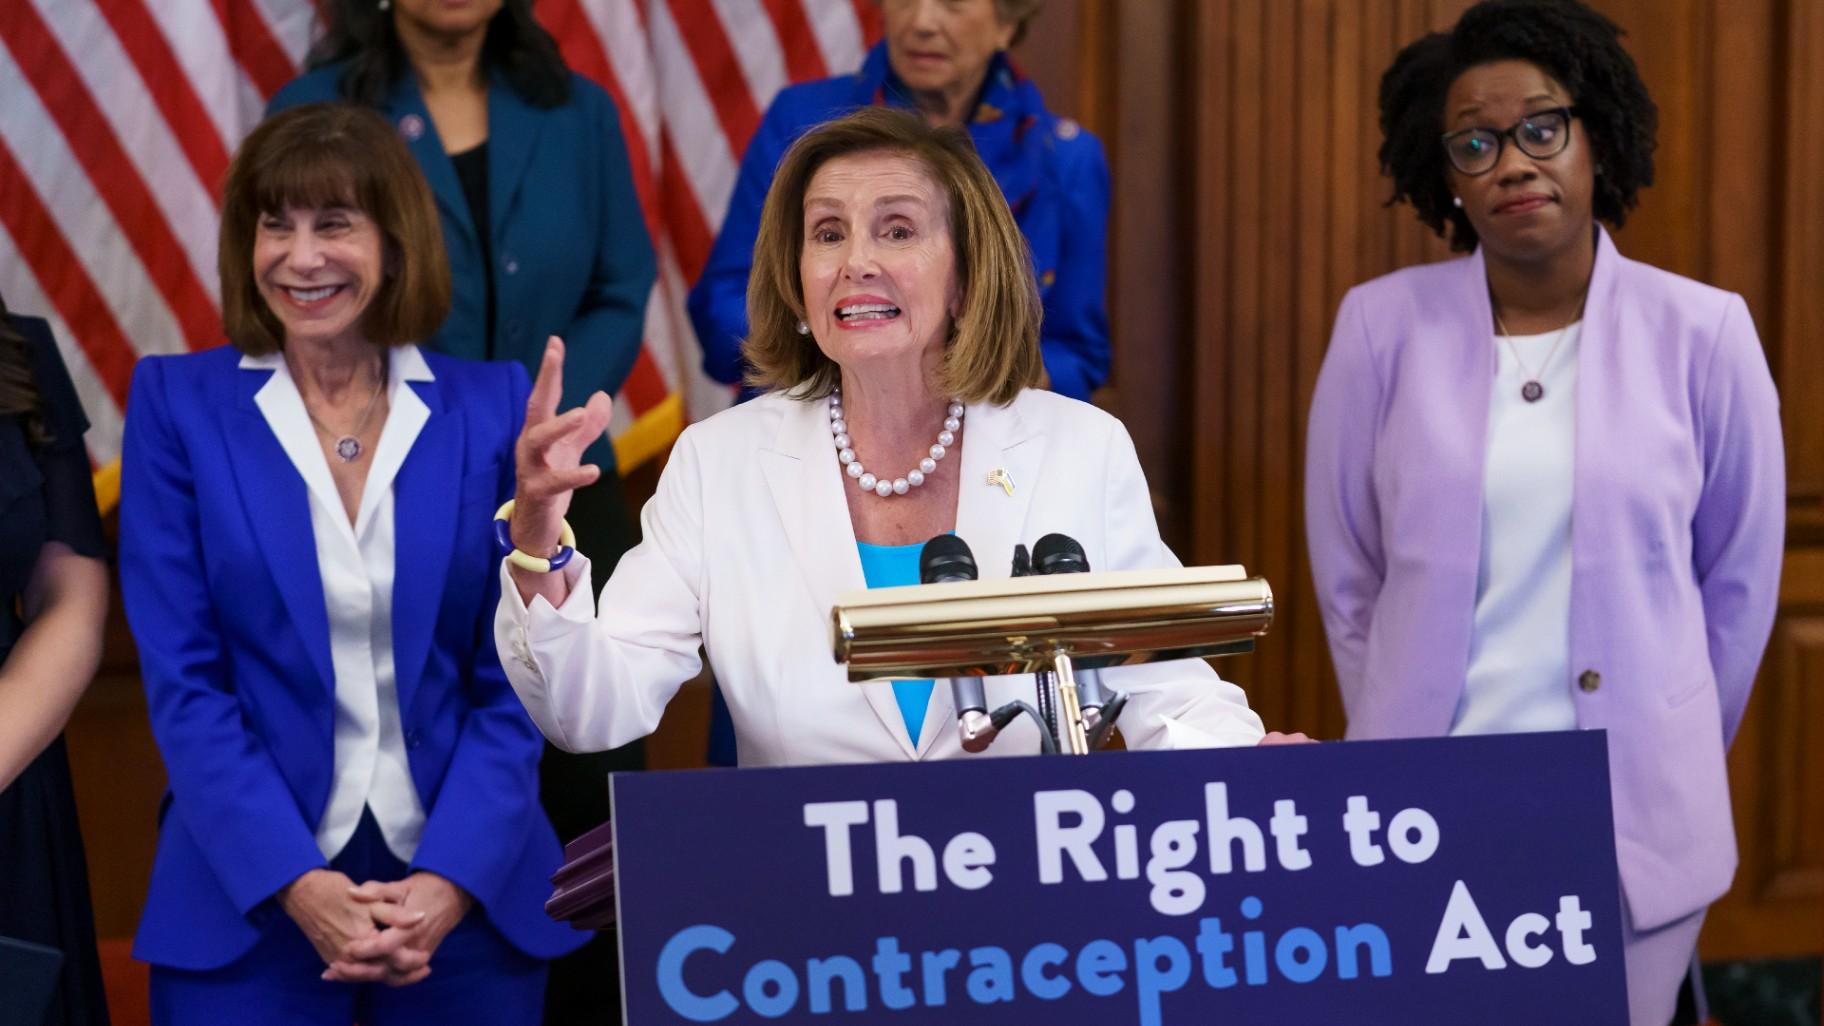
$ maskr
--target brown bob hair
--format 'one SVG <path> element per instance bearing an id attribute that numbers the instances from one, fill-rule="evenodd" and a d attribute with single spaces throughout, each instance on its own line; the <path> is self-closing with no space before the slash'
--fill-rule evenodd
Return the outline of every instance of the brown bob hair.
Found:
<path id="1" fill-rule="evenodd" d="M 840 368 L 796 327 L 806 317 L 800 268 L 804 237 L 803 200 L 815 172 L 832 159 L 866 153 L 900 154 L 919 162 L 949 197 L 948 225 L 963 307 L 946 344 L 939 388 L 966 402 L 1009 403 L 1024 388 L 1042 386 L 1045 379 L 1039 344 L 1041 308 L 1028 247 L 999 187 L 978 156 L 969 137 L 961 128 L 929 126 L 915 114 L 883 107 L 867 107 L 812 129 L 791 146 L 778 166 L 763 206 L 747 300 L 750 332 L 741 349 L 750 366 L 749 385 L 791 391 L 796 398 L 815 399 L 830 395 L 840 383 Z"/>
<path id="2" fill-rule="evenodd" d="M 341 103 L 313 103 L 286 110 L 263 121 L 243 142 L 229 166 L 217 252 L 225 333 L 238 349 L 252 355 L 265 355 L 283 349 L 284 329 L 259 293 L 253 263 L 253 251 L 260 217 L 292 207 L 345 207 L 359 210 L 374 221 L 384 240 L 384 280 L 362 317 L 362 332 L 378 347 L 414 343 L 434 333 L 447 318 L 451 300 L 451 278 L 433 195 L 409 150 L 389 123 L 371 110 Z"/>

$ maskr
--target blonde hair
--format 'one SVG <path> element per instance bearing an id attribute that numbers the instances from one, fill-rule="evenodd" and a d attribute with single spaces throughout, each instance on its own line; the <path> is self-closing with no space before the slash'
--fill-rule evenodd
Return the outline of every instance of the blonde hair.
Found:
<path id="1" fill-rule="evenodd" d="M 429 186 L 411 153 L 392 126 L 371 110 L 341 103 L 315 103 L 292 108 L 265 120 L 243 141 L 228 170 L 218 242 L 218 262 L 225 333 L 241 351 L 257 356 L 281 350 L 285 331 L 259 292 L 251 260 L 260 217 L 292 207 L 343 206 L 358 209 L 373 221 L 384 239 L 387 274 L 362 317 L 362 331 L 376 346 L 398 346 L 422 340 L 436 331 L 448 317 L 452 286 L 439 217 Z"/>
<path id="2" fill-rule="evenodd" d="M 1028 247 L 999 188 L 961 128 L 930 126 L 914 114 L 881 107 L 868 107 L 810 130 L 787 151 L 775 174 L 763 208 L 748 291 L 749 334 L 742 347 L 752 386 L 791 391 L 797 398 L 812 399 L 828 396 L 840 384 L 840 368 L 796 327 L 806 317 L 800 269 L 804 237 L 803 198 L 815 173 L 832 159 L 866 153 L 900 154 L 918 162 L 949 197 L 948 220 L 962 307 L 946 345 L 938 388 L 965 401 L 1007 404 L 1023 389 L 1045 383 L 1039 344 L 1041 308 Z"/>

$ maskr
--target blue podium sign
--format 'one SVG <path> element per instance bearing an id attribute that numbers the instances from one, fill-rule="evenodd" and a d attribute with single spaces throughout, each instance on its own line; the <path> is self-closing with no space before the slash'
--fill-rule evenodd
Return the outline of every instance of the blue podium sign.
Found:
<path id="1" fill-rule="evenodd" d="M 1254 1024 L 1626 1024 L 1627 1013 L 1605 735 L 1586 732 L 1200 751 L 781 769 L 618 775 L 611 778 L 625 1014 L 632 1024 L 797 1022 Z"/>

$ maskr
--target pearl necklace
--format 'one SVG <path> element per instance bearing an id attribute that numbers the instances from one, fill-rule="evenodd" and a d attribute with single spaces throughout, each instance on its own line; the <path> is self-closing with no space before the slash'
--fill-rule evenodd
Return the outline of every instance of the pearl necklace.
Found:
<path id="1" fill-rule="evenodd" d="M 948 447 L 953 445 L 964 415 L 964 406 L 956 398 L 949 401 L 942 427 L 929 451 L 929 455 L 903 477 L 890 480 L 867 472 L 853 449 L 838 388 L 827 400 L 834 443 L 838 451 L 838 458 L 849 478 L 854 479 L 862 491 L 870 491 L 882 498 L 907 494 L 912 488 L 921 486 L 945 456 Z"/>

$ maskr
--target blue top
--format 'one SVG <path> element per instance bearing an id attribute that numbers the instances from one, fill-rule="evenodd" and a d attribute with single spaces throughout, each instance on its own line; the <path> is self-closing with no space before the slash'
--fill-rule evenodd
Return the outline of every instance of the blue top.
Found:
<path id="1" fill-rule="evenodd" d="M 440 217 L 452 278 L 452 305 L 448 319 L 424 346 L 460 357 L 514 359 L 536 376 L 548 335 L 559 335 L 566 344 L 561 410 L 582 405 L 595 390 L 618 394 L 641 351 L 645 306 L 655 278 L 657 264 L 635 190 L 617 106 L 600 86 L 573 72 L 569 100 L 554 108 L 537 108 L 522 98 L 496 69 L 488 88 L 487 226 L 475 225 L 455 167 L 443 146 L 413 75 L 402 74 L 377 111 L 397 126 L 430 185 Z M 344 63 L 331 63 L 308 72 L 280 89 L 268 106 L 268 114 L 309 102 L 339 101 Z M 592 444 L 582 457 L 607 471 L 615 467 L 613 448 L 605 437 Z M 495 296 L 491 325 L 488 304 L 490 282 Z"/>
<path id="2" fill-rule="evenodd" d="M 1044 364 L 1056 392 L 1083 400 L 1108 377 L 1110 347 L 1105 302 L 1108 169 L 1100 142 L 1075 122 L 1047 111 L 1038 90 L 1001 54 L 991 64 L 982 96 L 967 127 L 979 154 L 1001 188 L 1031 249 L 1043 308 L 1041 343 Z M 871 50 L 859 72 L 791 86 L 779 92 L 746 149 L 728 210 L 704 271 L 689 295 L 689 314 L 704 353 L 704 372 L 723 383 L 739 382 L 743 369 L 738 346 L 747 333 L 746 291 L 761 212 L 774 171 L 789 145 L 812 126 L 869 104 L 911 107 L 911 95 L 890 71 L 884 42 Z"/>
<path id="3" fill-rule="evenodd" d="M 857 542 L 865 584 L 869 589 L 920 584 L 919 560 L 924 544 L 886 546 Z M 893 681 L 893 687 L 896 700 L 906 724 L 908 734 L 915 748 L 920 737 L 934 683 L 931 679 Z"/>

